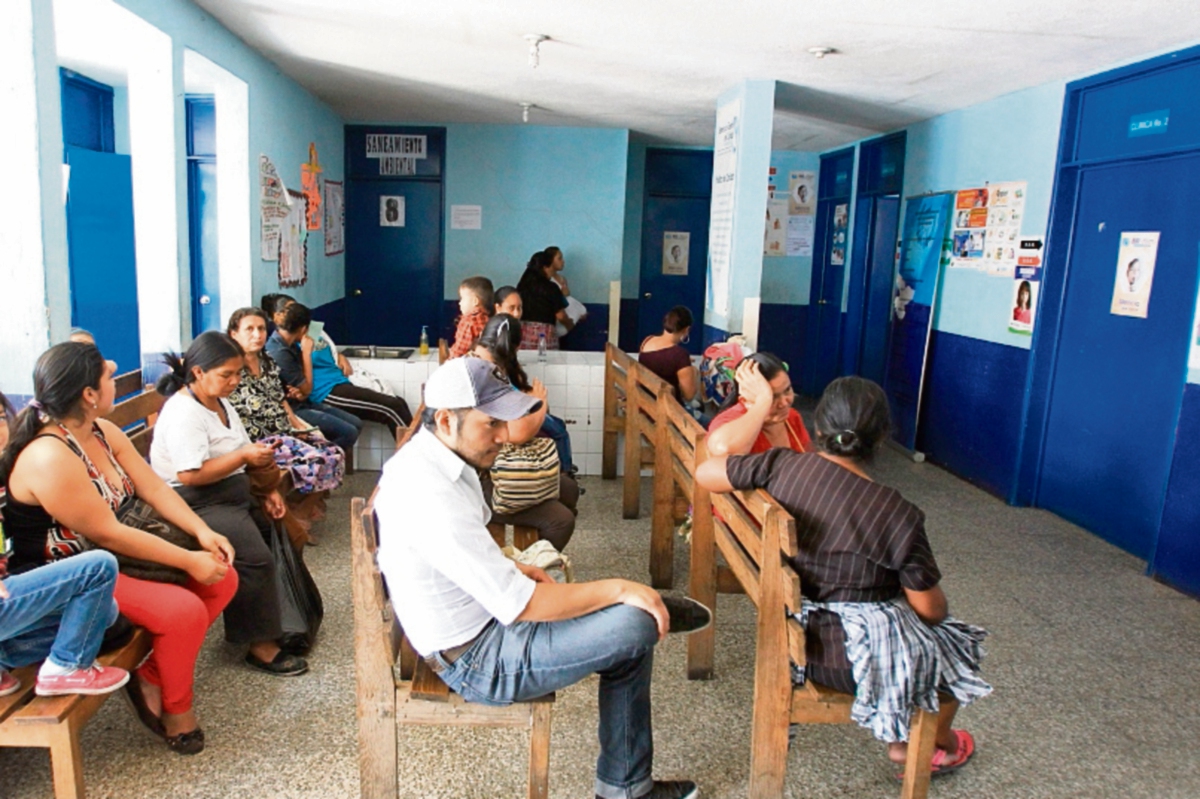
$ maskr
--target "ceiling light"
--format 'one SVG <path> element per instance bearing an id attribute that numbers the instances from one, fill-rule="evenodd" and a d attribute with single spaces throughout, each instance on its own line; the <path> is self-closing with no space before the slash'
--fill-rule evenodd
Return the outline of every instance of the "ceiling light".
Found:
<path id="1" fill-rule="evenodd" d="M 529 113 L 531 108 L 535 107 L 534 103 L 524 102 L 520 102 L 519 105 L 522 109 L 522 120 L 525 124 L 529 122 Z"/>
<path id="2" fill-rule="evenodd" d="M 822 59 L 827 55 L 838 54 L 839 52 L 836 48 L 821 46 L 808 48 L 808 52 L 818 59 Z"/>
<path id="3" fill-rule="evenodd" d="M 549 40 L 549 36 L 542 34 L 526 34 L 523 38 L 530 43 L 528 58 L 529 67 L 536 69 L 539 65 L 539 47 L 541 42 Z"/>

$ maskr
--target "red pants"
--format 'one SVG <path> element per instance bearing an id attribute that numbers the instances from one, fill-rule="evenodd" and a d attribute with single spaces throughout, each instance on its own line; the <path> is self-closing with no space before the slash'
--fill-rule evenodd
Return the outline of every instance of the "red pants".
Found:
<path id="1" fill-rule="evenodd" d="M 185 586 L 136 579 L 122 574 L 118 575 L 114 596 L 122 613 L 135 625 L 145 628 L 153 638 L 153 650 L 145 664 L 138 670 L 138 674 L 149 682 L 161 688 L 163 712 L 171 714 L 184 713 L 192 708 L 195 662 L 208 629 L 234 596 L 238 583 L 236 571 L 231 567 L 222 580 L 212 585 L 204 585 L 190 579 Z"/>

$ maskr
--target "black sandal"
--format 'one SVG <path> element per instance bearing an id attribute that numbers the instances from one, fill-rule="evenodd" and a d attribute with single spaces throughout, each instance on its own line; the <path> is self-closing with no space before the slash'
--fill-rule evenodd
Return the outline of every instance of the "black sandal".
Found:
<path id="1" fill-rule="evenodd" d="M 202 752 L 205 747 L 205 738 L 203 730 L 198 727 L 193 730 L 172 736 L 164 736 L 168 747 L 174 752 L 181 755 L 194 755 Z"/>
<path id="2" fill-rule="evenodd" d="M 308 664 L 306 660 L 298 655 L 291 654 L 281 649 L 270 662 L 263 661 L 248 651 L 244 661 L 253 668 L 277 676 L 298 676 L 308 672 Z"/>
<path id="3" fill-rule="evenodd" d="M 166 738 L 166 732 L 160 717 L 156 715 L 149 709 L 142 691 L 140 682 L 136 675 L 131 675 L 131 679 L 127 683 L 125 687 L 125 695 L 140 722 L 151 732 L 158 737 Z"/>

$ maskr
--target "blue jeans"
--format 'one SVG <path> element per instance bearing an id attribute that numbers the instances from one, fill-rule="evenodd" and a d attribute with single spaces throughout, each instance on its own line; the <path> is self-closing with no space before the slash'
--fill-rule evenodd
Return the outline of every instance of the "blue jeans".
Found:
<path id="1" fill-rule="evenodd" d="M 349 458 L 364 423 L 359 418 L 345 411 L 322 402 L 323 403 L 306 403 L 294 409 L 298 417 L 311 424 L 317 426 L 325 437 L 341 448 Z"/>
<path id="2" fill-rule="evenodd" d="M 118 608 L 113 596 L 118 570 L 115 556 L 105 551 L 89 551 L 4 579 L 10 597 L 0 600 L 0 668 L 14 669 L 49 658 L 56 666 L 78 669 L 90 668 L 96 659 L 105 631 L 117 618 Z"/>
<path id="3" fill-rule="evenodd" d="M 441 678 L 466 700 L 486 705 L 504 705 L 537 698 L 571 685 L 594 673 L 599 673 L 599 726 L 600 754 L 597 762 L 595 794 L 606 799 L 632 799 L 648 792 L 652 785 L 651 675 L 657 630 L 653 617 L 638 608 L 618 604 L 582 617 L 558 622 L 516 622 L 506 627 L 493 621 L 467 651 L 441 673 Z"/>
<path id="4" fill-rule="evenodd" d="M 547 414 L 539 431 L 540 434 L 550 438 L 554 441 L 563 471 L 570 472 L 573 464 L 570 438 L 564 420 L 558 417 Z"/>

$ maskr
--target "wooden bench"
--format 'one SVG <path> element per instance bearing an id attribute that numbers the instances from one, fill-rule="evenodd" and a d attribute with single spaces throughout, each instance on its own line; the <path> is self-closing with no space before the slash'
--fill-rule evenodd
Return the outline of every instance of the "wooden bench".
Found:
<path id="1" fill-rule="evenodd" d="M 356 696 L 360 751 L 360 794 L 363 799 L 380 799 L 397 796 L 397 725 L 457 725 L 525 728 L 530 730 L 530 755 L 527 796 L 531 799 L 548 798 L 549 757 L 552 695 L 534 701 L 498 707 L 468 703 L 450 690 L 413 650 L 392 611 L 384 582 L 374 557 L 378 542 L 374 514 L 362 498 L 351 499 L 352 581 L 355 632 Z"/>
<path id="2" fill-rule="evenodd" d="M 784 795 L 789 723 L 849 723 L 853 697 L 807 681 L 803 686 L 792 686 L 790 664 L 805 665 L 805 632 L 793 615 L 801 610 L 800 579 L 788 560 L 799 552 L 794 519 L 764 491 L 711 494 L 713 516 L 711 538 L 693 533 L 693 564 L 712 558 L 719 550 L 747 594 L 757 606 L 753 710 L 749 798 L 754 799 L 778 799 Z M 901 792 L 902 799 L 923 799 L 927 798 L 938 716 L 916 709 L 913 715 L 909 744 L 910 757 Z M 707 665 L 711 673 L 711 651 Z M 689 671 L 692 652 L 689 648 Z"/>
<path id="3" fill-rule="evenodd" d="M 105 418 L 124 431 L 139 454 L 148 459 L 153 436 L 153 427 L 159 413 L 165 403 L 165 398 L 154 389 L 147 389 L 116 403 L 111 411 Z"/>
<path id="4" fill-rule="evenodd" d="M 616 478 L 618 438 L 623 433 L 625 442 L 623 490 L 623 519 L 637 519 L 640 514 L 640 481 L 642 468 L 653 468 L 655 461 L 653 447 L 655 442 L 659 395 L 665 392 L 673 396 L 673 389 L 659 377 L 643 367 L 634 359 L 609 343 L 606 347 L 604 428 L 602 458 L 602 476 L 606 479 Z"/>

